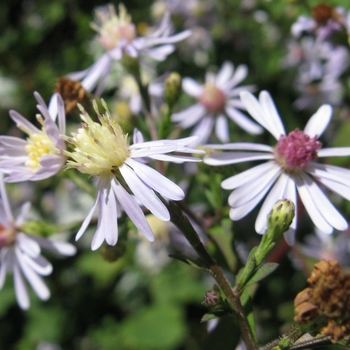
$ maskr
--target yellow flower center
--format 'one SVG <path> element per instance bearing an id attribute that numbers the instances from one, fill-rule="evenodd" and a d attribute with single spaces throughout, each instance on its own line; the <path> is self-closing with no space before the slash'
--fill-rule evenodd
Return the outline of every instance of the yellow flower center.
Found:
<path id="1" fill-rule="evenodd" d="M 128 42 L 133 41 L 137 36 L 135 25 L 131 22 L 131 18 L 128 14 L 124 6 L 121 3 L 119 6 L 119 17 L 116 13 L 115 9 L 113 5 L 108 5 L 99 7 L 95 12 L 96 19 L 90 26 L 99 33 L 98 40 L 104 47 L 108 50 L 112 49 L 116 47 L 120 39 L 124 39 Z"/>
<path id="2" fill-rule="evenodd" d="M 27 139 L 28 143 L 25 147 L 25 149 L 28 154 L 28 159 L 25 163 L 26 166 L 34 171 L 40 166 L 40 158 L 45 155 L 49 154 L 53 154 L 53 150 L 54 144 L 43 129 L 40 133 L 31 133 Z"/>
<path id="3" fill-rule="evenodd" d="M 97 176 L 107 175 L 114 171 L 122 165 L 129 156 L 129 151 L 127 137 L 123 132 L 116 120 L 109 112 L 104 102 L 103 105 L 106 110 L 105 114 L 101 115 L 100 114 L 95 100 L 93 104 L 101 124 L 94 122 L 83 108 L 79 106 L 81 110 L 82 128 L 78 129 L 77 133 L 70 137 L 63 136 L 64 139 L 75 146 L 74 152 L 65 152 L 65 154 L 73 159 L 67 162 L 67 168 L 75 168 L 84 173 Z"/>

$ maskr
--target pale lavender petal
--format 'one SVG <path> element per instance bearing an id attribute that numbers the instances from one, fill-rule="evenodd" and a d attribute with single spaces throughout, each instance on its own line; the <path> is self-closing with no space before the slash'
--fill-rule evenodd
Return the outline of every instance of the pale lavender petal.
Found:
<path id="1" fill-rule="evenodd" d="M 57 99 L 58 119 L 59 133 L 61 134 L 65 134 L 66 126 L 66 120 L 64 103 L 61 96 L 59 95 L 57 95 Z M 51 103 L 49 106 L 49 110 L 51 105 Z M 50 113 L 51 115 L 51 112 Z"/>
<path id="2" fill-rule="evenodd" d="M 229 150 L 243 150 L 258 151 L 269 152 L 273 153 L 274 152 L 274 148 L 270 146 L 261 144 L 244 142 L 242 143 L 237 143 L 217 144 L 209 144 L 205 145 L 205 147 L 210 149 Z"/>
<path id="3" fill-rule="evenodd" d="M 264 175 L 260 177 L 259 181 L 250 182 L 238 188 L 232 192 L 228 199 L 229 205 L 233 207 L 237 207 L 245 204 L 250 201 L 268 186 L 269 187 L 271 186 L 270 183 L 275 181 L 280 174 L 282 170 L 277 166 L 275 167 L 271 167 Z"/>
<path id="4" fill-rule="evenodd" d="M 214 119 L 214 117 L 210 116 L 205 116 L 193 130 L 191 134 L 197 136 L 198 136 L 198 139 L 192 144 L 199 145 L 205 143 L 208 139 L 213 129 Z"/>
<path id="5" fill-rule="evenodd" d="M 332 180 L 324 178 L 318 178 L 319 181 L 324 185 L 334 192 L 338 194 L 344 198 L 348 200 L 350 200 L 350 190 L 349 186 L 348 186 Z"/>
<path id="6" fill-rule="evenodd" d="M 221 186 L 223 189 L 230 190 L 237 188 L 249 182 L 254 182 L 258 179 L 264 176 L 271 169 L 275 167 L 280 167 L 274 162 L 267 162 L 262 164 L 261 164 L 245 171 L 241 173 L 228 178 L 226 180 L 222 181 Z"/>
<path id="7" fill-rule="evenodd" d="M 168 144 L 170 145 L 165 145 L 161 147 L 155 147 L 133 150 L 135 149 L 128 148 L 132 151 L 130 155 L 131 158 L 135 158 L 148 157 L 153 155 L 167 153 L 172 152 L 177 150 L 177 146 L 174 144 Z"/>
<path id="8" fill-rule="evenodd" d="M 317 209 L 324 218 L 328 223 L 339 231 L 343 231 L 347 229 L 348 225 L 346 221 L 320 189 L 317 185 L 307 174 L 302 172 L 300 176 L 305 184 L 315 205 Z"/>
<path id="9" fill-rule="evenodd" d="M 310 184 L 307 182 L 306 184 L 301 176 L 296 176 L 295 179 L 298 192 L 303 203 L 309 215 L 316 227 L 327 233 L 333 233 L 333 227 L 328 223 L 320 212 L 315 204 L 309 189 Z"/>
<path id="10" fill-rule="evenodd" d="M 25 202 L 21 207 L 20 212 L 17 216 L 15 223 L 16 227 L 19 227 L 24 222 L 28 215 L 29 211 L 31 207 L 31 203 L 29 202 Z M 4 202 L 4 197 L 2 197 L 3 199 Z"/>
<path id="11" fill-rule="evenodd" d="M 48 288 L 40 276 L 37 275 L 26 263 L 21 252 L 17 249 L 15 247 L 15 252 L 17 260 L 22 271 L 27 280 L 39 298 L 43 300 L 47 300 L 50 296 L 50 292 Z"/>
<path id="12" fill-rule="evenodd" d="M 331 119 L 332 111 L 332 107 L 329 105 L 322 105 L 317 111 L 309 120 L 304 129 L 304 133 L 310 136 L 310 137 L 314 137 L 316 136 L 319 138 L 327 127 Z"/>
<path id="13" fill-rule="evenodd" d="M 37 128 L 31 123 L 21 115 L 17 112 L 13 110 L 10 110 L 9 112 L 10 116 L 17 125 L 18 126 L 23 127 L 30 132 L 34 133 L 38 133 L 41 131 Z"/>
<path id="14" fill-rule="evenodd" d="M 123 207 L 126 213 L 133 222 L 140 232 L 145 235 L 148 240 L 154 242 L 154 236 L 152 231 L 140 207 L 136 202 L 134 198 L 129 194 L 127 192 L 120 184 L 115 181 L 112 182 L 112 187 L 120 203 Z"/>
<path id="15" fill-rule="evenodd" d="M 215 82 L 217 87 L 222 88 L 224 88 L 227 82 L 231 77 L 234 71 L 234 67 L 232 63 L 227 61 L 225 61 L 218 73 L 216 77 L 216 81 Z"/>
<path id="16" fill-rule="evenodd" d="M 46 239 L 48 238 L 38 237 L 32 237 L 32 239 L 36 241 L 40 246 L 40 247 L 57 253 L 63 255 L 67 256 L 71 256 L 75 254 L 77 250 L 75 246 L 74 245 L 64 241 L 55 240 L 54 238 Z"/>
<path id="17" fill-rule="evenodd" d="M 229 141 L 229 128 L 226 117 L 224 115 L 220 115 L 216 117 L 215 127 L 215 131 L 216 135 L 220 141 L 224 143 Z"/>
<path id="18" fill-rule="evenodd" d="M 269 129 L 268 129 L 275 137 L 278 140 L 281 135 L 285 135 L 285 130 L 278 113 L 275 105 L 270 95 L 267 91 L 263 91 L 259 94 L 259 98 L 261 106 L 264 111 L 265 122 L 269 125 Z"/>
<path id="19" fill-rule="evenodd" d="M 28 236 L 22 233 L 19 233 L 17 237 L 17 243 L 19 248 L 26 254 L 31 257 L 36 257 L 40 254 L 41 250 L 39 244 Z"/>
<path id="20" fill-rule="evenodd" d="M 31 259 L 28 255 L 24 254 L 20 256 L 23 258 L 23 263 L 28 265 L 33 271 L 41 275 L 47 276 L 48 275 L 52 273 L 53 269 L 52 265 L 51 264 L 47 259 L 40 255 L 38 257 Z"/>
<path id="21" fill-rule="evenodd" d="M 124 164 L 119 169 L 124 179 L 131 190 L 137 199 L 148 209 L 156 216 L 160 219 L 164 221 L 170 221 L 170 215 L 166 207 L 156 195 L 152 189 L 147 185 L 136 175 L 134 171 Z"/>
<path id="22" fill-rule="evenodd" d="M 141 53 L 157 61 L 164 61 L 167 57 L 169 55 L 175 50 L 175 46 L 173 45 L 168 45 L 165 45 L 150 49 L 143 49 Z"/>
<path id="23" fill-rule="evenodd" d="M 186 162 L 201 162 L 201 159 L 187 156 L 168 155 L 164 154 L 156 154 L 158 155 L 153 155 L 148 158 L 151 158 L 157 160 L 171 162 L 179 164 Z"/>
<path id="24" fill-rule="evenodd" d="M 2 202 L 2 207 L 4 211 L 6 219 L 4 224 L 7 225 L 12 225 L 10 224 L 14 221 L 7 193 L 3 179 L 3 174 L 0 173 L 0 191 Z"/>
<path id="25" fill-rule="evenodd" d="M 29 298 L 26 286 L 24 282 L 20 271 L 17 262 L 14 262 L 13 265 L 14 282 L 16 298 L 19 305 L 22 309 L 26 310 L 29 308 L 30 304 Z"/>
<path id="26" fill-rule="evenodd" d="M 19 137 L 7 136 L 0 136 L 0 141 L 3 145 L 16 148 L 23 148 L 27 145 L 27 141 L 23 139 L 17 138 Z"/>
<path id="27" fill-rule="evenodd" d="M 178 122 L 181 127 L 183 128 L 187 128 L 197 123 L 200 119 L 204 117 L 206 113 L 206 108 L 202 105 L 198 103 L 186 109 L 181 112 L 172 114 L 171 119 L 174 122 Z"/>
<path id="28" fill-rule="evenodd" d="M 3 288 L 7 271 L 9 267 L 8 250 L 9 249 L 4 248 L 0 250 L 0 290 Z"/>
<path id="29" fill-rule="evenodd" d="M 349 156 L 350 154 L 350 147 L 336 147 L 332 148 L 323 148 L 317 151 L 317 153 L 318 157 L 330 157 L 345 156 Z"/>
<path id="30" fill-rule="evenodd" d="M 231 107 L 236 109 L 237 108 L 245 110 L 246 109 L 245 106 L 241 100 L 235 98 L 231 98 L 227 101 L 226 102 L 226 106 Z"/>
<path id="31" fill-rule="evenodd" d="M 117 242 L 118 238 L 117 206 L 116 199 L 114 193 L 111 189 L 112 178 L 108 177 L 101 177 L 98 184 L 98 190 L 100 194 L 98 205 L 99 210 L 98 225 L 91 244 L 91 249 L 94 250 L 98 249 L 104 241 L 105 239 L 108 245 L 114 246 Z"/>
<path id="32" fill-rule="evenodd" d="M 245 79 L 248 74 L 248 70 L 247 66 L 243 65 L 239 65 L 236 69 L 232 78 L 227 82 L 226 83 L 224 87 L 226 89 L 231 89 L 237 85 L 242 81 Z"/>
<path id="33" fill-rule="evenodd" d="M 87 216 L 83 222 L 81 227 L 76 235 L 75 239 L 76 241 L 83 235 L 87 228 L 90 223 L 90 222 L 95 211 L 101 194 L 100 195 L 100 191 L 97 191 L 97 194 L 96 199 L 92 207 Z"/>
<path id="34" fill-rule="evenodd" d="M 310 162 L 305 169 L 303 170 L 319 179 L 323 178 L 332 180 L 333 181 L 338 182 L 350 187 L 350 170 L 345 168 L 340 167 L 327 164 L 322 164 L 318 163 Z"/>
<path id="35" fill-rule="evenodd" d="M 186 78 L 183 79 L 182 83 L 182 87 L 185 92 L 189 95 L 195 97 L 197 97 L 203 93 L 204 89 L 203 85 L 200 84 L 195 81 L 194 79 L 186 77 Z"/>
<path id="36" fill-rule="evenodd" d="M 210 157 L 202 159 L 204 163 L 210 165 L 217 166 L 233 164 L 249 161 L 258 160 L 267 160 L 274 159 L 274 155 L 267 153 L 245 152 L 223 152 L 225 153 L 212 154 Z"/>
<path id="37" fill-rule="evenodd" d="M 135 128 L 134 130 L 133 137 L 133 143 L 135 144 L 139 143 L 143 143 L 144 141 L 143 135 L 142 134 L 139 130 Z"/>
<path id="38" fill-rule="evenodd" d="M 185 195 L 182 189 L 174 183 L 164 176 L 152 168 L 148 166 L 138 162 L 131 159 L 129 159 L 125 162 L 130 165 L 138 176 L 150 187 L 159 193 L 166 198 L 174 200 L 182 200 Z"/>
<path id="39" fill-rule="evenodd" d="M 229 106 L 228 105 L 225 109 L 225 110 L 227 114 L 230 118 L 233 121 L 244 130 L 254 135 L 263 133 L 263 128 L 262 128 L 257 124 L 252 121 L 241 112 L 240 111 Z"/>

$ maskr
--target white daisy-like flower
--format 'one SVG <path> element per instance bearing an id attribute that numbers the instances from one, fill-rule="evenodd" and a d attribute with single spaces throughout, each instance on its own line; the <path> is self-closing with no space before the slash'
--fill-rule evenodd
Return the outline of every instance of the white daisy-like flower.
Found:
<path id="1" fill-rule="evenodd" d="M 75 254 L 76 248 L 72 245 L 66 242 L 29 235 L 21 232 L 21 226 L 30 207 L 29 201 L 23 205 L 20 213 L 16 219 L 14 219 L 11 210 L 4 184 L 2 175 L 0 175 L 0 192 L 2 202 L 0 208 L 0 290 L 4 286 L 6 274 L 12 271 L 13 275 L 16 298 L 19 305 L 22 309 L 28 309 L 30 305 L 26 284 L 23 278 L 23 275 L 39 298 L 46 301 L 50 296 L 50 292 L 43 280 L 41 276 L 46 276 L 51 274 L 53 268 L 50 262 L 41 255 L 41 248 L 50 250 L 62 255 L 70 256 Z"/>
<path id="2" fill-rule="evenodd" d="M 83 71 L 69 74 L 69 77 L 74 80 L 81 80 L 83 87 L 90 92 L 98 85 L 96 92 L 99 96 L 102 92 L 114 61 L 119 60 L 125 55 L 135 58 L 140 56 L 144 57 L 148 57 L 156 61 L 162 61 L 175 50 L 174 44 L 185 39 L 191 34 L 191 30 L 187 30 L 175 35 L 171 35 L 172 29 L 169 12 L 164 16 L 158 29 L 150 35 L 138 37 L 135 25 L 131 22 L 131 18 L 122 4 L 119 5 L 119 17 L 116 13 L 114 6 L 110 4 L 96 8 L 95 13 L 96 20 L 91 27 L 99 33 L 97 39 L 107 51 L 89 68 Z"/>
<path id="3" fill-rule="evenodd" d="M 93 238 L 91 246 L 92 250 L 98 249 L 105 239 L 109 245 L 116 245 L 118 238 L 118 219 L 123 209 L 141 233 L 152 242 L 154 237 L 151 229 L 145 218 L 139 203 L 146 207 L 151 213 L 160 219 L 166 221 L 170 220 L 170 215 L 166 207 L 156 193 L 167 199 L 180 200 L 184 198 L 184 193 L 181 188 L 145 163 L 149 160 L 168 161 L 176 163 L 191 162 L 197 162 L 201 159 L 182 155 L 188 153 L 204 154 L 204 151 L 188 148 L 187 145 L 194 141 L 197 137 L 192 137 L 176 140 L 164 140 L 144 142 L 142 134 L 138 131 L 134 131 L 134 144 L 129 146 L 127 138 L 116 121 L 106 108 L 105 114 L 99 115 L 96 103 L 93 104 L 99 119 L 100 123 L 94 122 L 86 112 L 82 109 L 81 119 L 83 120 L 82 127 L 72 137 L 62 136 L 67 142 L 73 144 L 75 148 L 73 152 L 64 153 L 73 160 L 68 160 L 67 167 L 77 169 L 81 172 L 98 177 L 97 192 L 96 200 L 93 206 L 77 234 L 76 239 L 80 238 L 86 230 L 97 207 L 99 211 L 97 230 Z M 176 152 L 178 155 L 169 155 L 170 152 Z"/>
<path id="4" fill-rule="evenodd" d="M 297 129 L 286 135 L 282 122 L 271 97 L 267 91 L 261 91 L 258 101 L 250 92 L 241 92 L 241 99 L 251 116 L 275 137 L 278 143 L 274 147 L 266 145 L 250 143 L 235 143 L 223 145 L 208 145 L 207 148 L 232 151 L 213 154 L 204 159 L 205 163 L 211 165 L 224 165 L 257 160 L 266 160 L 268 161 L 227 179 L 222 182 L 222 188 L 230 190 L 236 189 L 229 195 L 230 213 L 231 220 L 239 220 L 248 214 L 263 198 L 268 193 L 259 213 L 254 227 L 258 233 L 264 233 L 267 226 L 267 215 L 276 201 L 285 198 L 292 200 L 297 206 L 297 192 L 316 227 L 326 233 L 331 233 L 334 227 L 341 231 L 347 229 L 348 223 L 335 208 L 319 187 L 319 183 L 350 201 L 350 170 L 335 166 L 315 162 L 317 157 L 344 156 L 350 156 L 350 147 L 330 148 L 321 148 L 322 144 L 317 140 L 322 134 L 330 121 L 332 110 L 329 105 L 324 105 L 311 117 L 303 132 Z M 297 218 L 296 215 L 286 236 L 288 243 L 294 243 L 294 232 L 297 226 Z"/>
<path id="5" fill-rule="evenodd" d="M 36 181 L 44 179 L 54 175 L 63 167 L 66 158 L 58 152 L 65 150 L 65 144 L 59 135 L 65 132 L 65 115 L 64 104 L 59 94 L 53 94 L 48 108 L 41 96 L 36 91 L 34 95 L 38 103 L 37 107 L 40 112 L 36 117 L 43 128 L 39 129 L 17 112 L 12 109 L 9 113 L 12 119 L 17 125 L 18 128 L 29 136 L 26 140 L 17 137 L 9 136 L 0 136 L 0 171 L 8 175 L 5 179 L 6 182 Z M 58 126 L 55 122 L 58 115 Z"/>
<path id="6" fill-rule="evenodd" d="M 244 130 L 252 134 L 260 134 L 263 130 L 261 127 L 252 121 L 239 110 L 245 108 L 239 97 L 240 92 L 246 90 L 252 90 L 252 86 L 248 86 L 236 87 L 240 82 L 246 78 L 248 71 L 246 65 L 239 65 L 235 71 L 232 62 L 225 62 L 217 75 L 209 71 L 206 75 L 206 81 L 204 85 L 199 84 L 191 78 L 184 78 L 182 85 L 185 92 L 197 99 L 197 103 L 190 107 L 178 113 L 172 114 L 172 121 L 177 122 L 180 127 L 184 128 L 188 128 L 196 125 L 191 134 L 200 136 L 196 143 L 199 144 L 205 143 L 209 138 L 214 127 L 217 138 L 222 142 L 229 142 L 229 128 L 227 118 L 233 121 Z"/>

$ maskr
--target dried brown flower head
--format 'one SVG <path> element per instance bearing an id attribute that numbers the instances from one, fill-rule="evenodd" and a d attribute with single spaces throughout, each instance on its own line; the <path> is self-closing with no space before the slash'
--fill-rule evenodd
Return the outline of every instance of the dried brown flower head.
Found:
<path id="1" fill-rule="evenodd" d="M 332 6 L 328 5 L 330 4 L 323 3 L 314 7 L 312 11 L 312 16 L 320 26 L 325 26 L 327 23 L 329 19 L 333 18 L 334 11 L 333 10 Z"/>
<path id="2" fill-rule="evenodd" d="M 71 113 L 77 105 L 78 103 L 82 103 L 88 94 L 86 90 L 85 90 L 80 82 L 74 81 L 64 77 L 61 77 L 58 81 L 56 85 L 56 90 L 61 96 L 64 102 L 65 108 L 66 113 Z"/>
<path id="3" fill-rule="evenodd" d="M 336 342 L 349 336 L 350 334 L 350 273 L 342 269 L 339 263 L 333 260 L 329 261 L 322 260 L 314 265 L 314 269 L 307 281 L 312 285 L 300 292 L 296 297 L 294 302 L 295 310 L 295 315 L 294 320 L 299 323 L 306 323 L 309 321 L 324 321 L 320 333 L 326 335 L 330 336 L 332 341 Z"/>

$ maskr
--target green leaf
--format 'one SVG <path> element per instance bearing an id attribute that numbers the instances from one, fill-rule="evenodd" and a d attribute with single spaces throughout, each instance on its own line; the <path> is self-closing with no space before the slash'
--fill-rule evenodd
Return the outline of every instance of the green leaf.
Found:
<path id="1" fill-rule="evenodd" d="M 196 268 L 208 270 L 208 269 L 203 266 L 203 262 L 199 259 L 192 259 L 185 256 L 179 253 L 173 253 L 175 254 L 170 254 L 169 257 L 170 257 L 183 262 L 191 266 Z"/>
<path id="2" fill-rule="evenodd" d="M 256 326 L 255 321 L 253 310 L 253 306 L 252 299 L 247 289 L 245 289 L 241 297 L 241 302 L 244 307 L 245 312 L 249 325 L 251 329 L 256 342 L 257 342 Z"/>
<path id="3" fill-rule="evenodd" d="M 266 263 L 262 265 L 261 265 L 254 274 L 251 279 L 250 278 L 246 285 L 247 286 L 257 282 L 261 280 L 273 272 L 279 265 L 278 263 Z"/>

